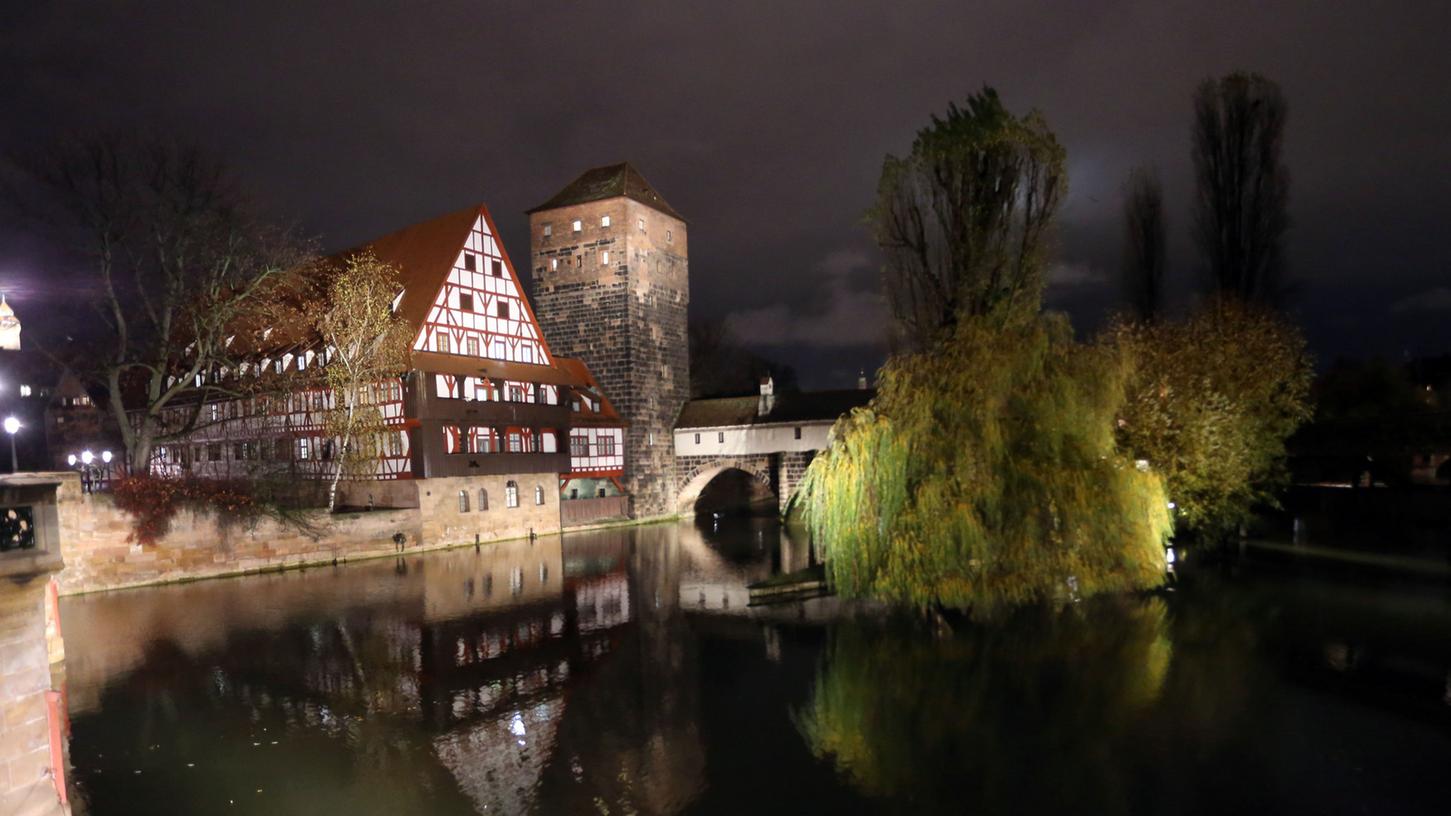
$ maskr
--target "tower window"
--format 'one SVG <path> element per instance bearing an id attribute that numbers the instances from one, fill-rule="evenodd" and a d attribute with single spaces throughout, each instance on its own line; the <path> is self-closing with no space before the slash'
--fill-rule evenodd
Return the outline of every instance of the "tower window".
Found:
<path id="1" fill-rule="evenodd" d="M 464 268 L 468 271 L 476 271 L 476 260 L 474 254 L 465 252 L 464 255 Z"/>
<path id="2" fill-rule="evenodd" d="M 572 231 L 576 233 L 582 232 L 582 221 L 578 219 L 572 221 Z"/>
<path id="3" fill-rule="evenodd" d="M 637 221 L 639 232 L 645 232 L 645 221 L 643 218 L 639 218 Z"/>
<path id="4" fill-rule="evenodd" d="M 701 441 L 701 434 L 695 432 L 694 437 L 694 443 L 698 445 Z"/>
<path id="5" fill-rule="evenodd" d="M 611 226 L 611 216 L 607 215 L 602 215 L 600 221 L 600 226 L 603 228 L 607 228 Z"/>
<path id="6" fill-rule="evenodd" d="M 552 224 L 545 223 L 542 228 L 542 233 L 545 238 L 552 236 Z"/>
<path id="7" fill-rule="evenodd" d="M 503 277 L 502 261 L 498 259 L 493 259 L 491 265 L 491 272 L 494 277 Z"/>
<path id="8" fill-rule="evenodd" d="M 666 238 L 667 242 L 673 242 L 673 231 L 667 229 L 666 234 Z"/>
<path id="9" fill-rule="evenodd" d="M 459 294 L 459 309 L 471 312 L 475 310 L 473 294 L 465 292 Z"/>
<path id="10" fill-rule="evenodd" d="M 559 262 L 558 258 L 550 258 L 550 268 L 552 272 L 558 270 Z"/>
<path id="11" fill-rule="evenodd" d="M 794 438 L 799 441 L 802 437 L 802 427 L 794 427 Z"/>
<path id="12" fill-rule="evenodd" d="M 496 306 L 496 312 L 498 318 L 507 319 L 510 317 L 510 311 L 508 302 L 503 300 L 499 300 Z"/>
<path id="13" fill-rule="evenodd" d="M 608 265 L 610 261 L 610 256 L 608 251 L 601 251 L 600 262 L 603 265 Z"/>
<path id="14" fill-rule="evenodd" d="M 725 435 L 723 431 L 718 432 L 718 443 L 724 443 L 725 439 Z"/>

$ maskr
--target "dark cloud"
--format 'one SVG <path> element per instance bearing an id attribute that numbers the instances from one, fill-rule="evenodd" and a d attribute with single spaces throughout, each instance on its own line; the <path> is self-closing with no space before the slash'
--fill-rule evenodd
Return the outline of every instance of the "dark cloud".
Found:
<path id="1" fill-rule="evenodd" d="M 1442 236 L 1451 214 L 1451 109 L 1444 86 L 1451 64 L 1443 42 L 1451 17 L 1446 3 L 1346 4 L 1144 0 L 1140 2 L 796 3 L 391 4 L 255 2 L 34 3 L 0 13 L 0 110 L 7 148 L 35 146 L 77 127 L 150 128 L 201 140 L 231 160 L 267 207 L 300 221 L 336 248 L 479 199 L 489 203 L 516 258 L 526 253 L 524 209 L 540 202 L 586 167 L 630 158 L 691 222 L 693 312 L 760 328 L 779 317 L 800 321 L 769 336 L 809 386 L 832 385 L 881 359 L 880 345 L 833 340 L 862 313 L 876 263 L 861 225 L 883 153 L 904 151 L 929 114 L 989 82 L 1017 109 L 1040 108 L 1069 150 L 1072 191 L 1064 209 L 1057 269 L 1082 271 L 1076 284 L 1050 287 L 1048 301 L 1091 329 L 1116 302 L 1119 184 L 1133 164 L 1156 164 L 1166 185 L 1177 302 L 1186 302 L 1199 275 L 1188 240 L 1190 94 L 1198 79 L 1240 68 L 1258 70 L 1280 81 L 1291 103 L 1287 156 L 1293 175 L 1290 262 L 1301 286 L 1296 308 L 1321 355 L 1422 353 L 1451 347 L 1445 320 L 1406 320 L 1395 304 L 1444 284 L 1451 254 Z M 11 231 L 0 250 L 0 285 L 23 285 L 44 261 Z M 826 258 L 859 251 L 864 259 L 848 278 L 834 277 Z"/>

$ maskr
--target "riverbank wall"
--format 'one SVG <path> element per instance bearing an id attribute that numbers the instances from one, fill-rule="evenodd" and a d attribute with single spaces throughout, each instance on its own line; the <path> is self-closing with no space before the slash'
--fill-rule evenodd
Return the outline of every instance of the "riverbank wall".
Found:
<path id="1" fill-rule="evenodd" d="M 75 473 L 48 474 L 62 480 L 58 498 L 64 569 L 56 576 L 61 594 L 68 595 L 390 556 L 401 551 L 395 537 L 401 535 L 403 553 L 559 533 L 560 509 L 553 473 L 535 477 L 477 476 L 411 480 L 405 488 L 415 492 L 417 506 L 330 514 L 320 509 L 301 512 L 296 523 L 263 518 L 250 523 L 229 523 L 210 512 L 182 510 L 173 519 L 168 534 L 154 544 L 142 545 L 131 540 L 134 526 L 130 515 L 116 508 L 109 494 L 84 494 Z M 516 507 L 508 507 L 506 481 L 515 480 Z"/>

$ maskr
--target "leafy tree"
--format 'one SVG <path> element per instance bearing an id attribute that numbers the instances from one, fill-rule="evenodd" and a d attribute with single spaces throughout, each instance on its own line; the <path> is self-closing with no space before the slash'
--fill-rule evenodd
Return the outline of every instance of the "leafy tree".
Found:
<path id="1" fill-rule="evenodd" d="M 868 218 L 885 257 L 884 282 L 900 342 L 910 349 L 923 349 L 961 317 L 984 314 L 1009 304 L 1035 312 L 1039 306 L 1048 229 L 1066 191 L 1065 152 L 1037 111 L 1020 118 L 1009 112 L 991 87 L 969 97 L 964 108 L 951 104 L 946 115 L 919 132 L 909 155 L 884 159 L 876 202 Z"/>
<path id="2" fill-rule="evenodd" d="M 132 472 L 146 472 L 155 445 L 184 438 L 198 426 L 204 401 L 235 393 L 224 372 L 236 371 L 244 344 L 232 345 L 237 325 L 264 322 L 257 317 L 276 292 L 275 283 L 306 260 L 308 247 L 286 231 L 262 220 L 251 210 L 223 165 L 196 149 L 159 140 L 136 141 L 99 137 L 63 142 L 47 154 L 24 162 L 36 190 L 31 203 L 55 227 L 58 240 L 76 259 L 85 280 L 78 285 L 97 313 L 79 342 L 89 351 L 77 361 L 82 374 L 103 385 Z M 167 422 L 167 407 L 188 406 L 183 422 Z"/>
<path id="3" fill-rule="evenodd" d="M 1194 234 L 1207 265 L 1215 292 L 1251 302 L 1272 304 L 1284 297 L 1283 238 L 1289 224 L 1287 209 L 1289 174 L 1281 158 L 1287 104 L 1277 84 L 1258 74 L 1234 73 L 1217 80 L 1204 80 L 1194 96 L 1193 161 L 1196 179 Z"/>
<path id="4" fill-rule="evenodd" d="M 386 383 L 409 368 L 412 333 L 407 321 L 393 311 L 392 304 L 401 287 L 398 270 L 366 252 L 348 257 L 328 285 L 325 303 L 317 312 L 315 325 L 327 354 L 322 373 L 331 398 L 324 420 L 325 433 L 337 445 L 328 491 L 328 510 L 335 509 L 337 486 L 343 478 L 372 477 L 383 452 L 381 445 L 389 430 L 379 404 L 388 398 Z"/>
<path id="5" fill-rule="evenodd" d="M 1309 390 L 1313 371 L 1299 330 L 1265 310 L 1225 300 L 1208 306 L 1181 322 L 1123 325 L 1114 329 L 1118 341 L 1134 363 L 1120 417 L 1119 436 L 1123 447 L 1163 476 L 1181 527 L 1209 534 L 1229 529 L 1248 519 L 1256 504 L 1274 502 L 1274 489 L 1285 482 L 1286 439 L 1310 414 Z"/>
<path id="6" fill-rule="evenodd" d="M 721 320 L 691 320 L 689 327 L 689 342 L 691 389 L 691 398 L 705 398 L 755 394 L 761 377 L 772 376 L 777 394 L 799 390 L 795 371 L 791 366 L 770 360 L 744 347 Z"/>
<path id="7" fill-rule="evenodd" d="M 987 611 L 1009 604 L 1156 586 L 1164 577 L 1164 544 L 1171 525 L 1163 485 L 1156 474 L 1139 471 L 1115 446 L 1114 425 L 1121 408 L 1129 365 L 1112 344 L 1076 344 L 1066 319 L 1009 311 L 961 319 L 948 336 L 930 350 L 894 357 L 884 367 L 875 400 L 837 423 L 831 446 L 812 461 L 798 495 L 809 530 L 822 545 L 830 581 L 842 595 L 875 597 L 920 607 L 945 606 Z"/>
<path id="8" fill-rule="evenodd" d="M 1162 306 L 1164 276 L 1166 265 L 1166 235 L 1162 184 L 1153 169 L 1137 168 L 1131 172 L 1124 191 L 1123 280 L 1126 296 L 1134 316 L 1141 321 L 1150 321 L 1157 316 Z"/>

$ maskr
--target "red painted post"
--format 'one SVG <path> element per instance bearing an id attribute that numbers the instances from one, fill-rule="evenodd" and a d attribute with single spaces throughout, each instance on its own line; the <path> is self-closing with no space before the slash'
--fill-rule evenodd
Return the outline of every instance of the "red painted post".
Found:
<path id="1" fill-rule="evenodd" d="M 48 690 L 46 696 L 50 746 L 52 779 L 61 804 L 65 805 L 68 801 L 66 789 L 63 736 L 62 729 L 65 713 L 62 702 L 64 697 L 60 691 Z"/>

